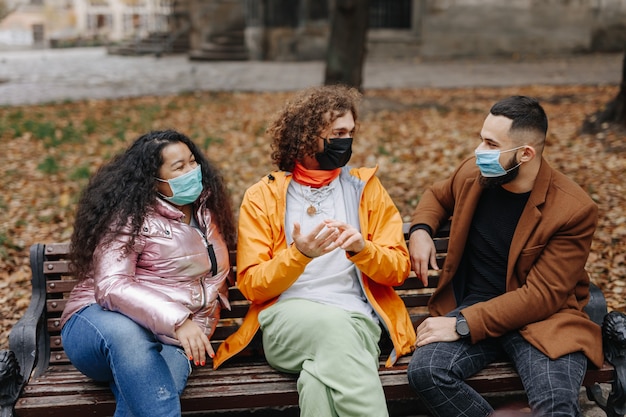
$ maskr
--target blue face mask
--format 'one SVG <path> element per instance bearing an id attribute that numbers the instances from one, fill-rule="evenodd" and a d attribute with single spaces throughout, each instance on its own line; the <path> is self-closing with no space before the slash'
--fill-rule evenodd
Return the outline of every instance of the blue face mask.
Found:
<path id="1" fill-rule="evenodd" d="M 503 151 L 497 150 L 475 150 L 476 163 L 483 177 L 491 178 L 503 176 L 512 170 L 520 166 L 521 162 L 515 166 L 507 170 L 501 165 L 499 161 L 501 153 L 513 151 L 524 147 L 523 145 L 518 147 Z"/>
<path id="2" fill-rule="evenodd" d="M 201 166 L 199 165 L 187 173 L 168 180 L 164 180 L 157 178 L 158 181 L 167 182 L 170 186 L 173 195 L 170 197 L 161 194 L 162 198 L 176 205 L 180 206 L 193 203 L 200 195 L 203 189 L 202 180 L 202 175 Z"/>

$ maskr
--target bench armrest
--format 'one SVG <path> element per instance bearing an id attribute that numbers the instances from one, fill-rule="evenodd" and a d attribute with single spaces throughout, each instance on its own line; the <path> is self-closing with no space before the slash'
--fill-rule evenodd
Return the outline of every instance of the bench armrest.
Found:
<path id="1" fill-rule="evenodd" d="M 601 326 L 603 325 L 603 322 L 608 310 L 606 300 L 602 291 L 598 286 L 591 282 L 589 290 L 590 294 L 590 298 L 587 305 L 585 306 L 584 310 L 588 315 L 592 321 Z"/>
<path id="2" fill-rule="evenodd" d="M 602 328 L 603 338 L 603 348 L 605 355 L 606 361 L 612 364 L 615 370 L 615 379 L 612 385 L 612 389 L 607 399 L 605 411 L 608 417 L 624 416 L 626 413 L 626 314 L 616 311 L 612 311 L 605 316 Z"/>
<path id="3" fill-rule="evenodd" d="M 45 244 L 36 244 L 30 247 L 30 265 L 32 273 L 31 283 L 32 287 L 31 301 L 25 313 L 12 329 L 9 336 L 9 351 L 0 352 L 0 374 L 2 378 L 2 391 L 0 395 L 0 403 L 2 407 L 2 415 L 12 415 L 11 411 L 23 387 L 33 371 L 36 376 L 42 374 L 48 366 L 50 350 L 49 339 L 47 332 L 45 316 L 46 296 L 46 281 L 43 271 Z"/>

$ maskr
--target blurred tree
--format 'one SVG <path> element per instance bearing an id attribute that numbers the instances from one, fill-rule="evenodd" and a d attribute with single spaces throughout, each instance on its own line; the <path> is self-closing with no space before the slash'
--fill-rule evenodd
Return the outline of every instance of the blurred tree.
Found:
<path id="1" fill-rule="evenodd" d="M 625 48 L 623 57 L 621 81 L 620 88 L 618 94 L 610 101 L 603 108 L 587 118 L 583 123 L 582 131 L 586 133 L 595 133 L 605 129 L 602 125 L 611 124 L 617 124 L 623 127 L 626 127 L 626 48 Z"/>
<path id="2" fill-rule="evenodd" d="M 333 0 L 330 15 L 330 24 L 331 28 L 326 58 L 325 85 L 336 84 L 345 84 L 362 90 L 362 74 L 366 51 L 366 41 L 369 22 L 369 0 Z"/>
<path id="3" fill-rule="evenodd" d="M 5 0 L 0 0 L 0 20 L 1 20 L 8 15 L 9 12 L 8 7 Z"/>

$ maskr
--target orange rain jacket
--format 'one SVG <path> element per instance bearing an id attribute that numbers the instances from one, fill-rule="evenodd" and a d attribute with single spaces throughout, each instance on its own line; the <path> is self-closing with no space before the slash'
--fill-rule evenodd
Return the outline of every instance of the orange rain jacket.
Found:
<path id="1" fill-rule="evenodd" d="M 287 188 L 292 178 L 291 174 L 284 172 L 273 172 L 246 191 L 239 214 L 239 236 L 237 254 L 237 283 L 244 296 L 251 301 L 251 306 L 240 328 L 220 346 L 213 361 L 214 369 L 244 349 L 250 342 L 259 328 L 258 313 L 275 302 L 278 296 L 296 281 L 311 259 L 303 255 L 294 245 L 288 246 L 285 234 L 285 216 Z M 393 288 L 403 283 L 410 272 L 410 260 L 403 234 L 401 217 L 391 198 L 375 175 L 377 168 L 354 168 L 344 167 L 340 175 L 349 208 L 351 197 L 358 206 L 358 220 L 361 232 L 366 242 L 365 249 L 352 256 L 346 254 L 361 272 L 361 283 L 365 294 L 390 336 L 394 348 L 385 366 L 392 366 L 400 356 L 410 353 L 414 348 L 416 336 L 411 320 L 404 304 Z"/>

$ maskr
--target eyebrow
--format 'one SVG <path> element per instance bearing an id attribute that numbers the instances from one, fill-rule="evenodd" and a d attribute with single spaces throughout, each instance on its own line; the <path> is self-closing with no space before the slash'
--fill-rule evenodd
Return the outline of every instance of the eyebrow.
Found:
<path id="1" fill-rule="evenodd" d="M 186 162 L 185 158 L 179 158 L 181 159 L 174 160 L 170 165 L 170 167 L 174 167 L 175 165 L 180 163 L 184 164 Z M 195 156 L 191 151 L 187 160 L 191 160 L 191 159 L 195 160 Z"/>
<path id="2" fill-rule="evenodd" d="M 491 138 L 486 138 L 479 134 L 479 137 L 481 141 L 489 142 L 489 143 L 497 145 L 501 145 L 499 144 L 501 143 L 496 140 Z"/>
<path id="3" fill-rule="evenodd" d="M 345 131 L 352 133 L 355 131 L 355 127 L 351 128 L 353 129 L 348 129 L 348 127 L 339 127 L 332 129 L 332 132 L 347 132 Z"/>

